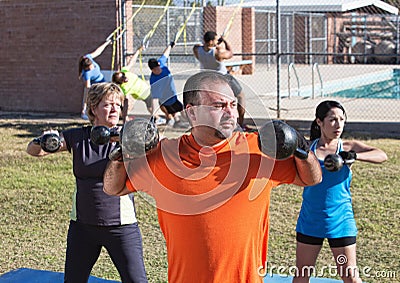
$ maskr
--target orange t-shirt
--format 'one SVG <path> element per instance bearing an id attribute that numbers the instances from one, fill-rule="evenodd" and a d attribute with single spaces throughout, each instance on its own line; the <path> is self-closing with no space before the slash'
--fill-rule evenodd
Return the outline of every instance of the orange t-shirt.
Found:
<path id="1" fill-rule="evenodd" d="M 273 160 L 261 153 L 257 146 L 257 133 L 236 133 L 219 146 L 203 148 L 196 143 L 192 135 L 185 135 L 178 139 L 162 140 L 157 148 L 144 157 L 131 163 L 129 173 L 130 178 L 127 182 L 127 187 L 133 191 L 145 191 L 155 198 L 160 226 L 166 241 L 168 257 L 168 278 L 171 283 L 190 282 L 203 283 L 240 282 L 262 282 L 262 278 L 259 274 L 260 268 L 264 266 L 267 258 L 268 232 L 269 223 L 268 214 L 271 189 L 283 183 L 292 183 L 296 174 L 293 158 L 282 161 Z"/>

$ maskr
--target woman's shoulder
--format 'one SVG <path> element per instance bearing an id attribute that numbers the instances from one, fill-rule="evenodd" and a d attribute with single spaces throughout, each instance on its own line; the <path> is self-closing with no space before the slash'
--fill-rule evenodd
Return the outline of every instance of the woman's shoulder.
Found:
<path id="1" fill-rule="evenodd" d="M 356 140 L 349 139 L 351 140 L 343 140 L 342 138 L 341 142 L 342 140 L 343 149 L 344 151 L 348 151 L 352 150 L 358 145 L 364 144 L 360 141 Z"/>
<path id="2" fill-rule="evenodd" d="M 91 131 L 92 126 L 88 125 L 86 125 L 79 127 L 75 127 L 67 129 L 62 132 L 64 137 L 73 137 L 82 136 L 82 134 L 88 136 L 90 133 L 90 129 Z"/>

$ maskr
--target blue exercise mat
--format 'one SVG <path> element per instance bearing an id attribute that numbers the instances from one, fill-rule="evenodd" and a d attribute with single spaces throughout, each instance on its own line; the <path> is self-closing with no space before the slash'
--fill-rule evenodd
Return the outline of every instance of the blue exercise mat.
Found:
<path id="1" fill-rule="evenodd" d="M 56 272 L 41 270 L 37 270 L 25 268 L 21 268 L 16 270 L 11 271 L 0 276 L 0 283 L 58 283 L 62 283 L 64 280 L 64 274 L 60 272 Z M 88 283 L 121 283 L 118 281 L 109 280 L 98 278 L 98 277 L 90 276 Z"/>
<path id="2" fill-rule="evenodd" d="M 22 268 L 15 270 L 11 271 L 0 276 L 0 283 L 63 283 L 63 273 L 59 272 L 55 272 L 42 270 L 37 270 L 26 268 Z M 272 275 L 274 276 L 267 275 L 264 279 L 264 283 L 292 283 L 292 276 L 278 275 Z M 333 279 L 323 278 L 317 278 L 311 277 L 310 283 L 337 283 L 342 281 Z M 118 281 L 109 280 L 98 278 L 98 277 L 90 276 L 88 283 L 121 283 Z"/>
<path id="3" fill-rule="evenodd" d="M 273 276 L 271 276 L 268 274 L 264 279 L 264 283 L 291 283 L 293 278 L 292 276 L 282 275 L 273 274 Z M 338 283 L 343 281 L 339 280 L 338 280 L 326 278 L 319 278 L 311 277 L 310 279 L 310 283 Z"/>

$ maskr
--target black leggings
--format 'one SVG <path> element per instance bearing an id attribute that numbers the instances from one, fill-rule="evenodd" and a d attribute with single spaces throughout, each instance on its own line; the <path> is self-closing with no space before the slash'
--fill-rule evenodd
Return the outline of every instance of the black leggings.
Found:
<path id="1" fill-rule="evenodd" d="M 108 252 L 121 277 L 123 283 L 143 282 L 148 282 L 143 261 L 142 242 L 141 234 L 137 223 L 126 225 L 109 227 L 85 225 L 71 220 L 68 232 L 64 282 L 75 283 L 87 283 L 92 269 L 100 254 L 103 245 Z"/>
<path id="2" fill-rule="evenodd" d="M 335 248 L 348 246 L 356 243 L 356 237 L 351 237 L 332 238 L 328 238 L 328 241 L 331 248 Z M 301 243 L 312 245 L 322 245 L 325 238 L 321 238 L 305 235 L 301 233 L 297 232 L 296 235 L 296 240 Z"/>

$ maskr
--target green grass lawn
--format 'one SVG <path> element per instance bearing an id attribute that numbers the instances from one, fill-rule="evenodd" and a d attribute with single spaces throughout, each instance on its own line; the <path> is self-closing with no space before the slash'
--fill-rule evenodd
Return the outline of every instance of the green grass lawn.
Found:
<path id="1" fill-rule="evenodd" d="M 0 256 L 0 274 L 22 267 L 63 272 L 64 257 L 71 199 L 75 184 L 72 172 L 72 159 L 68 152 L 42 158 L 31 157 L 25 151 L 27 143 L 45 128 L 49 127 L 49 123 L 26 120 L 0 120 Z M 400 141 L 393 139 L 367 139 L 365 143 L 379 147 L 386 151 L 389 160 L 382 165 L 376 165 L 357 162 L 353 167 L 354 177 L 352 187 L 354 209 L 359 231 L 357 246 L 358 266 L 365 275 L 362 279 L 366 282 L 400 282 L 400 175 Z M 269 247 L 269 266 L 280 266 L 288 271 L 291 266 L 295 265 L 295 226 L 301 203 L 302 188 L 292 186 L 282 186 L 272 191 L 270 240 Z M 145 264 L 150 282 L 167 282 L 166 250 L 164 240 L 159 228 L 155 208 L 147 198 L 136 194 L 136 203 L 137 215 L 143 236 Z M 119 280 L 118 274 L 107 254 L 103 251 L 93 270 L 92 275 L 108 279 Z M 318 267 L 331 266 L 335 264 L 326 242 L 318 259 Z M 79 125 L 79 121 L 63 122 L 50 124 L 54 128 L 60 130 Z M 333 269 L 325 271 L 324 276 L 336 278 Z"/>

